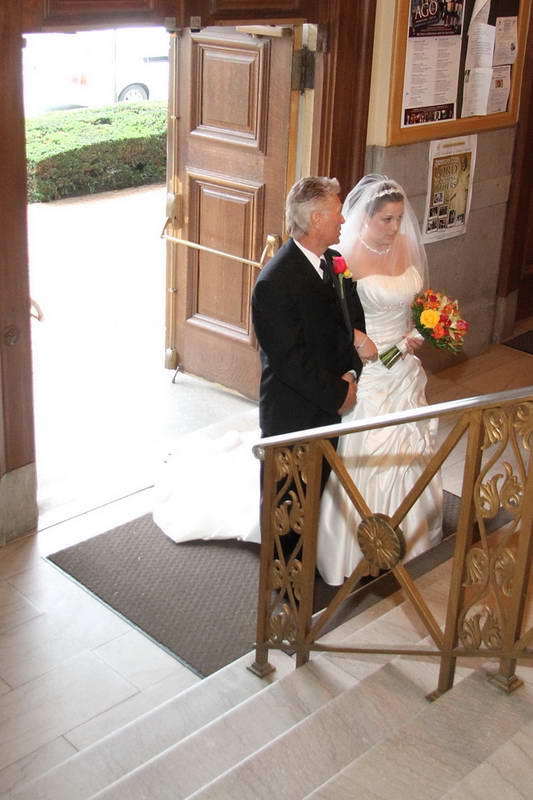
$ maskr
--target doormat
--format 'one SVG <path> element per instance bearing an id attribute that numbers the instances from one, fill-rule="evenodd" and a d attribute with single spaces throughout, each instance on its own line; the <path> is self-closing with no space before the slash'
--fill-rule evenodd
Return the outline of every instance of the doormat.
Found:
<path id="1" fill-rule="evenodd" d="M 533 330 L 526 332 L 507 341 L 502 342 L 503 345 L 525 352 L 533 354 Z"/>
<path id="2" fill-rule="evenodd" d="M 259 571 L 259 545 L 235 540 L 194 541 L 177 544 L 167 537 L 153 521 L 151 513 L 49 556 L 50 561 L 139 629 L 165 648 L 199 676 L 205 677 L 252 650 L 255 642 L 257 594 Z M 459 497 L 444 491 L 444 539 L 439 545 L 409 562 L 409 571 L 415 578 L 450 558 L 458 517 Z M 330 628 L 361 612 L 398 589 L 397 581 L 390 573 L 359 587 L 330 624 Z M 317 577 L 315 587 L 315 612 L 326 606 L 337 590 Z M 492 521 L 492 528 L 500 527 L 506 520 L 500 517 Z"/>

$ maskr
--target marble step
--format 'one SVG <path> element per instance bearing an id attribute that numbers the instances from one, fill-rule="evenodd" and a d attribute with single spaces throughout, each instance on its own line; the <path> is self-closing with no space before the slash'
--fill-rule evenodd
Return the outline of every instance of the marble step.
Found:
<path id="1" fill-rule="evenodd" d="M 388 800 L 438 800 L 467 800 L 471 798 L 532 798 L 533 688 L 531 670 L 518 670 L 520 676 L 526 679 L 525 685 L 508 696 L 489 682 L 483 669 L 478 669 L 434 703 L 428 705 L 422 714 L 404 725 L 393 735 L 353 761 L 341 771 L 306 796 L 305 800 Z M 491 794 L 476 788 L 476 779 L 484 775 L 489 777 L 500 771 L 500 791 Z M 518 771 L 525 765 L 529 773 L 529 782 L 523 777 L 522 786 L 528 791 L 521 795 L 516 780 L 514 786 L 510 778 L 515 767 Z"/>
<path id="2" fill-rule="evenodd" d="M 521 729 L 475 769 L 443 796 L 442 800 L 512 800 L 530 800 L 533 795 L 533 720 L 519 728 Z"/>
<path id="3" fill-rule="evenodd" d="M 248 655 L 152 711 L 147 713 L 23 786 L 19 787 L 5 797 L 29 800 L 84 800 L 132 771 L 253 695 L 294 670 L 294 663 L 280 652 L 271 651 L 270 660 L 278 666 L 277 671 L 265 681 L 261 681 L 243 668 L 253 660 Z M 401 592 L 397 591 L 353 618 L 326 636 L 324 640 L 340 641 L 358 630 L 373 631 L 371 641 L 394 642 L 398 627 L 405 624 L 413 612 L 406 611 Z M 419 586 L 429 586 L 439 605 L 444 606 L 444 593 L 448 580 L 446 567 L 442 565 L 418 581 Z M 366 673 L 365 659 L 361 656 L 355 664 L 355 677 L 359 678 Z M 370 657 L 370 664 L 380 657 Z M 383 623 L 383 616 L 388 617 L 388 623 Z M 380 625 L 374 630 L 377 620 Z"/>
<path id="4" fill-rule="evenodd" d="M 301 800 L 317 786 L 328 780 L 365 752 L 394 733 L 402 724 L 425 711 L 428 703 L 424 696 L 435 687 L 438 668 L 434 661 L 404 658 L 391 661 L 294 727 L 212 782 L 189 796 L 189 800 L 217 800 L 239 796 L 245 800 L 266 800 L 274 796 L 278 800 Z"/>
<path id="5" fill-rule="evenodd" d="M 252 698 L 122 778 L 93 796 L 94 800 L 139 800 L 156 796 L 159 800 L 184 798 L 252 754 L 300 723 L 338 695 L 374 673 L 392 660 L 391 656 L 332 657 L 315 655 L 310 664 L 285 677 L 266 692 Z M 380 608 L 369 609 L 329 634 L 330 638 L 350 644 L 355 642 L 415 644 L 427 633 L 399 592 L 380 603 Z M 424 596 L 437 616 L 444 614 L 444 598 L 437 586 L 438 580 L 436 574 Z M 428 681 L 427 692 L 435 688 L 437 677 L 433 669 L 432 682 Z M 424 686 L 418 693 L 424 703 Z"/>
<path id="6" fill-rule="evenodd" d="M 245 668 L 252 660 L 246 655 L 93 744 L 45 773 L 5 794 L 0 800 L 84 800 L 154 756 L 253 695 L 263 691 L 286 674 L 294 671 L 294 660 L 280 651 L 271 654 L 276 671 L 262 680 Z"/>
<path id="7" fill-rule="evenodd" d="M 254 696 L 154 758 L 92 797 L 107 800 L 151 798 L 175 800 L 186 797 L 209 781 L 215 778 L 301 721 L 355 684 L 357 680 L 321 657 L 273 684 L 268 691 Z"/>
<path id="8" fill-rule="evenodd" d="M 218 673 L 199 683 L 195 690 L 201 692 L 200 701 L 196 701 L 197 694 L 180 695 L 176 711 L 176 697 L 145 711 L 136 718 L 108 732 L 99 739 L 80 749 L 80 753 L 60 760 L 57 764 L 43 772 L 36 771 L 30 778 L 18 783 L 10 792 L 0 796 L 0 800 L 11 798 L 63 798 L 86 797 L 124 775 L 139 764 L 194 731 L 196 727 L 208 722 L 255 692 L 282 678 L 286 672 L 294 672 L 294 662 L 283 654 L 272 650 L 269 661 L 278 665 L 275 673 L 261 681 L 244 668 L 253 661 L 253 654 L 248 654 L 233 664 L 229 665 Z M 372 622 L 391 609 L 402 603 L 403 599 L 399 591 L 375 604 L 337 629 L 348 633 Z M 213 709 L 209 708 L 210 698 L 213 702 Z M 126 756 L 121 755 L 121 750 L 127 750 Z M 195 718 L 195 705 L 199 707 Z"/>

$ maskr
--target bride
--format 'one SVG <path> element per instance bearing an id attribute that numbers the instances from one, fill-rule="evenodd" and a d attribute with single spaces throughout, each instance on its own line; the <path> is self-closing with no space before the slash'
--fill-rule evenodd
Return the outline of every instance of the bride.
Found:
<path id="1" fill-rule="evenodd" d="M 410 306 L 415 294 L 427 287 L 427 261 L 416 218 L 401 186 L 382 175 L 372 174 L 364 177 L 351 191 L 345 201 L 342 212 L 345 219 L 338 247 L 352 272 L 365 313 L 366 331 L 380 353 L 400 342 L 411 329 Z M 341 437 L 337 451 L 372 512 L 392 515 L 425 468 L 435 448 L 437 420 L 429 420 L 376 429 Z M 426 375 L 414 351 L 420 346 L 420 339 L 407 338 L 405 356 L 388 369 L 378 360 L 366 363 L 358 383 L 357 400 L 354 410 L 342 419 L 346 422 L 416 408 L 427 404 L 425 396 Z M 322 496 L 318 537 L 317 564 L 325 582 L 338 586 L 350 575 L 362 556 L 355 534 L 360 518 L 341 486 L 335 474 L 331 473 Z M 407 559 L 414 557 L 438 542 L 442 536 L 442 492 L 440 476 L 435 477 L 400 525 L 407 544 Z"/>
<path id="2" fill-rule="evenodd" d="M 247 413 L 180 438 L 180 450 L 166 461 L 155 490 L 154 522 L 174 541 L 235 538 L 259 543 L 259 465 L 250 450 L 260 439 L 256 409 Z M 353 274 L 365 313 L 367 334 L 375 343 L 379 352 L 399 342 L 410 328 L 410 304 L 415 294 L 427 285 L 427 264 L 416 218 L 401 186 L 382 175 L 366 175 L 349 194 L 343 206 L 344 223 L 338 247 Z M 338 451 L 372 512 L 392 513 L 424 469 L 434 449 L 437 422 L 430 420 L 340 437 Z M 414 351 L 420 345 L 416 339 L 407 339 L 407 353 L 388 370 L 377 360 L 366 363 L 358 384 L 356 408 L 342 421 L 350 421 L 425 405 L 426 376 Z M 341 585 L 362 556 L 354 535 L 359 519 L 333 472 L 322 495 L 316 564 L 324 580 L 331 585 Z M 430 547 L 441 538 L 442 490 L 437 475 L 401 524 L 409 559 Z M 358 331 L 356 344 L 360 349 L 363 343 Z"/>

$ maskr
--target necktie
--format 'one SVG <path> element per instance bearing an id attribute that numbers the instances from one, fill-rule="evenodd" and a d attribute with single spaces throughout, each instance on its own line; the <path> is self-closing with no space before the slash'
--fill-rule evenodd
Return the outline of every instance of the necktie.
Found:
<path id="1" fill-rule="evenodd" d="M 326 261 L 324 257 L 323 256 L 320 260 L 320 265 L 319 263 L 320 268 L 322 271 L 322 278 L 324 282 L 327 281 L 328 275 L 328 270 Z"/>

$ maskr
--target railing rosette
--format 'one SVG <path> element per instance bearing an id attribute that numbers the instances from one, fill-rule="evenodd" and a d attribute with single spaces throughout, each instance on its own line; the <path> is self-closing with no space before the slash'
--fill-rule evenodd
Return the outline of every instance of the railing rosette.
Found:
<path id="1" fill-rule="evenodd" d="M 362 520 L 357 530 L 357 539 L 364 557 L 368 563 L 369 574 L 375 577 L 383 570 L 389 570 L 396 566 L 405 553 L 405 543 L 403 535 L 400 529 L 391 526 L 389 517 L 379 513 L 372 516 L 367 517 Z"/>

